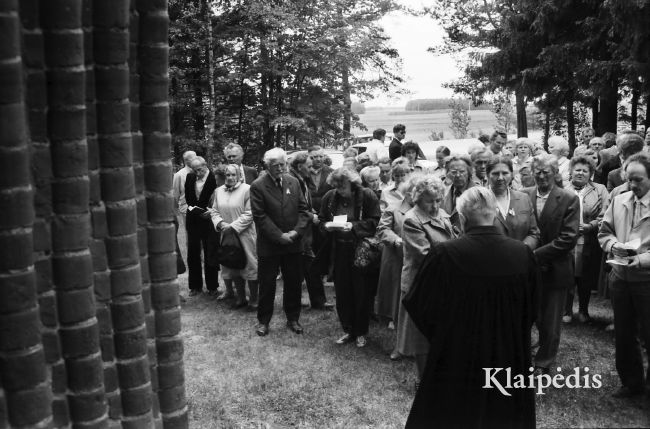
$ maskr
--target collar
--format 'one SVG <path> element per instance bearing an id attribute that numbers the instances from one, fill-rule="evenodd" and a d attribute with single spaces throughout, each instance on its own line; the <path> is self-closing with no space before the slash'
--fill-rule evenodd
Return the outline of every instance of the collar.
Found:
<path id="1" fill-rule="evenodd" d="M 639 202 L 646 208 L 650 206 L 650 191 L 649 191 L 640 199 L 635 195 L 633 199 L 635 203 Z"/>
<path id="2" fill-rule="evenodd" d="M 499 235 L 500 233 L 494 225 L 487 225 L 485 226 L 472 226 L 465 230 L 465 235 Z"/>
<path id="3" fill-rule="evenodd" d="M 242 182 L 240 181 L 239 180 L 236 184 L 231 187 L 229 187 L 224 184 L 224 189 L 228 192 L 232 192 L 239 188 L 241 186 Z"/>
<path id="4" fill-rule="evenodd" d="M 538 187 L 536 187 L 536 190 L 537 198 L 545 199 L 549 197 L 555 187 L 556 186 L 552 186 L 548 193 L 547 193 L 543 195 L 540 192 Z"/>

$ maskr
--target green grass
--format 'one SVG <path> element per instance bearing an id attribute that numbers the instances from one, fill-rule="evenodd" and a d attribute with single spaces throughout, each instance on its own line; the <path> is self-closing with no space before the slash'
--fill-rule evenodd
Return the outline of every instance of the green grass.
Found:
<path id="1" fill-rule="evenodd" d="M 260 338 L 254 332 L 256 322 L 255 313 L 229 309 L 226 305 L 205 294 L 187 298 L 187 275 L 180 276 L 181 294 L 188 299 L 182 306 L 186 388 L 191 428 L 275 428 L 294 427 L 317 428 L 403 428 L 413 399 L 415 375 L 412 360 L 392 362 L 388 357 L 394 341 L 394 331 L 389 331 L 383 323 L 371 322 L 368 346 L 358 350 L 354 344 L 340 346 L 333 343 L 341 333 L 335 312 L 304 310 L 300 319 L 305 331 L 303 335 L 292 334 L 285 326 L 286 320 L 281 310 L 281 286 L 277 293 L 275 311 L 268 337 Z M 589 367 L 591 374 L 597 373 L 603 376 L 603 387 L 599 389 L 547 389 L 547 395 L 537 397 L 537 427 L 650 427 L 650 401 L 613 399 L 610 394 L 620 386 L 614 366 L 613 334 L 603 329 L 613 319 L 609 303 L 599 298 L 593 298 L 591 308 L 593 323 L 564 325 L 557 364 L 563 367 L 565 374 L 575 367 Z M 325 289 L 333 301 L 333 289 L 330 283 Z"/>

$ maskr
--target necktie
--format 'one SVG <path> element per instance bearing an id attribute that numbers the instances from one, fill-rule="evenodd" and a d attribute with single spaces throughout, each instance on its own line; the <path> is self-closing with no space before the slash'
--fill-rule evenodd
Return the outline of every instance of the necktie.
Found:
<path id="1" fill-rule="evenodd" d="M 279 189 L 283 189 L 282 188 L 281 178 L 276 178 L 275 180 L 276 184 Z"/>
<path id="2" fill-rule="evenodd" d="M 637 227 L 638 227 L 638 223 L 640 222 L 641 216 L 641 205 L 640 201 L 634 201 L 634 206 L 632 223 L 632 227 L 633 229 Z"/>

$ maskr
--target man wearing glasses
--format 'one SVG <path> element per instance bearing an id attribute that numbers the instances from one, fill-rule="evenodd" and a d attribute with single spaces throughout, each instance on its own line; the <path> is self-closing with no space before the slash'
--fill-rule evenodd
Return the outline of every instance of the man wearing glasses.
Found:
<path id="1" fill-rule="evenodd" d="M 561 324 L 567 291 L 574 286 L 573 258 L 572 251 L 577 242 L 580 223 L 580 203 L 577 195 L 556 186 L 555 179 L 558 170 L 557 157 L 546 154 L 533 157 L 532 165 L 536 186 L 522 189 L 530 197 L 540 231 L 540 246 L 534 250 L 541 272 L 542 288 L 536 323 L 539 334 L 539 348 L 535 357 L 535 375 L 547 374 L 554 364 L 560 342 Z"/>
<path id="2" fill-rule="evenodd" d="M 446 165 L 447 177 L 453 182 L 445 195 L 442 203 L 442 207 L 446 213 L 450 215 L 450 221 L 458 234 L 461 230 L 461 224 L 459 215 L 456 209 L 456 200 L 464 191 L 476 185 L 472 179 L 473 175 L 473 168 L 471 160 L 466 156 L 454 156 L 448 158 Z"/>

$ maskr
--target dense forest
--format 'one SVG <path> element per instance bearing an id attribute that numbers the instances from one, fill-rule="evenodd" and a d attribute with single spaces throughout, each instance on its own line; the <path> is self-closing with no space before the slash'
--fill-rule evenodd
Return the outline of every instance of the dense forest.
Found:
<path id="1" fill-rule="evenodd" d="M 170 0 L 169 9 L 171 22 L 170 37 L 171 120 L 176 156 L 183 150 L 191 147 L 207 155 L 231 141 L 241 144 L 246 149 L 248 161 L 256 162 L 262 152 L 274 146 L 292 148 L 314 143 L 324 144 L 348 137 L 359 116 L 352 113 L 352 98 L 369 99 L 375 91 L 392 91 L 401 84 L 398 53 L 389 45 L 389 39 L 377 22 L 383 16 L 397 7 L 391 0 L 277 0 L 270 2 L 251 0 L 223 1 L 195 0 Z"/>
<path id="2" fill-rule="evenodd" d="M 545 132 L 547 136 L 556 129 L 563 128 L 573 148 L 578 125 L 592 125 L 598 135 L 608 131 L 617 132 L 618 121 L 623 121 L 628 128 L 636 129 L 642 124 L 648 125 L 648 105 L 650 101 L 650 62 L 650 0 L 620 1 L 592 0 L 436 0 L 426 12 L 444 27 L 447 36 L 444 43 L 431 49 L 435 53 L 463 53 L 467 57 L 464 77 L 451 84 L 455 91 L 479 101 L 496 90 L 507 91 L 516 97 L 518 135 L 526 135 L 526 105 L 532 102 L 542 113 Z"/>

